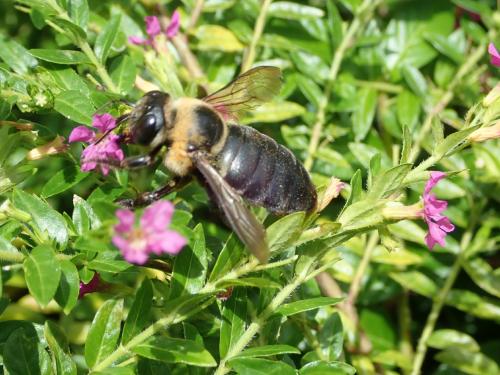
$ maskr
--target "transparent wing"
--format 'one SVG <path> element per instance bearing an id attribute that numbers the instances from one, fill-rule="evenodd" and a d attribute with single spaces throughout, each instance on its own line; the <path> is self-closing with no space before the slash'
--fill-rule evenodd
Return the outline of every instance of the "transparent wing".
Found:
<path id="1" fill-rule="evenodd" d="M 266 239 L 266 233 L 264 228 L 249 209 L 245 206 L 240 196 L 236 193 L 210 164 L 203 155 L 197 154 L 194 160 L 196 166 L 206 180 L 213 192 L 218 205 L 223 211 L 230 226 L 253 255 L 262 263 L 266 263 L 269 257 L 269 251 Z"/>
<path id="2" fill-rule="evenodd" d="M 241 75 L 224 87 L 216 92 L 202 99 L 212 105 L 225 119 L 230 118 L 237 118 L 246 112 L 251 110 L 265 102 L 269 101 L 279 93 L 282 83 L 282 77 L 280 68 L 269 66 L 261 66 L 249 70 Z"/>

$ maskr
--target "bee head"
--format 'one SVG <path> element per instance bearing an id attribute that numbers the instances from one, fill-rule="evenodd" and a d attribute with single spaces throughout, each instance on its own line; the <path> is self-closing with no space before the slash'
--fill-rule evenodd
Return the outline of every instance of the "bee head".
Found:
<path id="1" fill-rule="evenodd" d="M 151 91 L 144 95 L 130 115 L 131 123 L 130 135 L 132 143 L 143 145 L 150 145 L 155 138 L 165 125 L 164 107 L 170 101 L 170 97 L 168 94 L 158 91 Z"/>

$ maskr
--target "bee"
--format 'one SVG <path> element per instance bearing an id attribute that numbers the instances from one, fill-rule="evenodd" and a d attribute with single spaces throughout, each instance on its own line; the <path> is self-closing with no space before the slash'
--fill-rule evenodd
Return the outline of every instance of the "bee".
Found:
<path id="1" fill-rule="evenodd" d="M 129 123 L 126 136 L 132 143 L 147 146 L 150 150 L 149 154 L 129 157 L 119 163 L 121 168 L 138 168 L 152 165 L 162 148 L 166 146 L 164 165 L 175 176 L 167 185 L 155 191 L 142 193 L 134 199 L 121 200 L 121 204 L 131 208 L 148 204 L 182 187 L 196 177 L 206 189 L 225 216 L 226 221 L 250 251 L 261 262 L 266 262 L 269 256 L 265 229 L 248 208 L 245 202 L 264 207 L 273 214 L 282 215 L 298 211 L 311 211 L 316 207 L 317 195 L 308 173 L 292 152 L 269 137 L 250 127 L 236 124 L 237 117 L 274 97 L 279 92 L 281 85 L 281 72 L 277 67 L 261 66 L 246 72 L 218 91 L 201 99 L 183 97 L 175 99 L 165 92 L 153 91 L 146 93 L 127 116 Z"/>

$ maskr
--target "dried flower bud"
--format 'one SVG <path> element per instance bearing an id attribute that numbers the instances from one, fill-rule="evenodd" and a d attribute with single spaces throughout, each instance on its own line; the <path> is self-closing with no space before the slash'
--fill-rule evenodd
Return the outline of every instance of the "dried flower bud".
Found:
<path id="1" fill-rule="evenodd" d="M 467 138 L 469 141 L 474 142 L 481 142 L 492 139 L 500 138 L 500 121 L 498 121 L 493 125 L 480 128 L 471 133 Z"/>
<path id="2" fill-rule="evenodd" d="M 56 138 L 50 142 L 44 145 L 35 148 L 29 151 L 26 157 L 29 160 L 37 160 L 43 158 L 47 156 L 56 154 L 64 152 L 70 147 L 65 142 L 65 138 L 61 136 L 56 136 Z"/>

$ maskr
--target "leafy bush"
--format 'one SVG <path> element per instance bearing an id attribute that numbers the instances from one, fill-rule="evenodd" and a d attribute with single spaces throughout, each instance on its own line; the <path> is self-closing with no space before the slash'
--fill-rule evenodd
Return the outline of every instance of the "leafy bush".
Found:
<path id="1" fill-rule="evenodd" d="M 500 17 L 493 1 L 445 1 L 329 0 L 325 1 L 191 0 L 175 1 L 7 0 L 0 3 L 0 194 L 0 261 L 0 342 L 3 374 L 152 373 L 327 374 L 378 373 L 499 374 L 500 275 L 497 267 L 499 258 L 500 94 L 496 76 L 500 59 L 487 44 L 496 40 Z M 173 176 L 161 163 L 141 170 L 105 169 L 87 164 L 81 171 L 80 146 L 66 141 L 78 125 L 101 124 L 94 114 L 122 115 L 149 90 L 161 89 L 176 98 L 213 92 L 256 64 L 281 67 L 285 81 L 278 97 L 239 119 L 289 147 L 304 163 L 318 189 L 318 210 L 275 217 L 258 208 L 253 210 L 266 227 L 271 259 L 263 265 L 249 253 L 212 207 L 203 187 L 195 183 L 166 197 L 176 206 L 168 228 L 172 206 L 165 203 L 151 211 L 137 210 L 136 216 L 153 214 L 140 229 L 124 222 L 135 217 L 115 202 L 164 185 Z M 127 156 L 145 152 L 139 145 L 125 145 Z M 159 232 L 165 237 L 153 244 L 141 242 Z M 91 143 L 99 136 L 82 128 Z M 133 258 L 140 250 L 149 260 Z"/>

